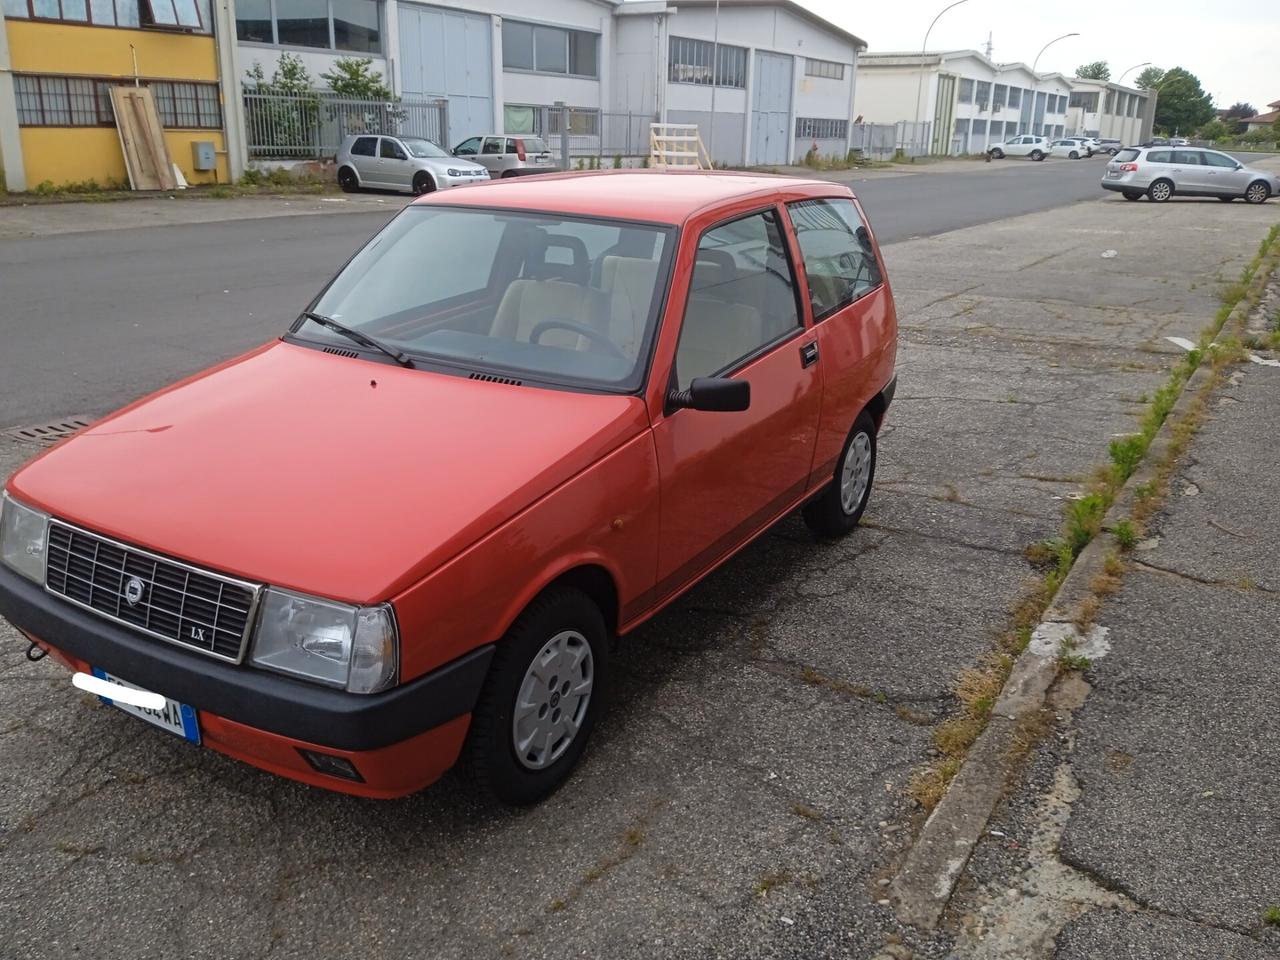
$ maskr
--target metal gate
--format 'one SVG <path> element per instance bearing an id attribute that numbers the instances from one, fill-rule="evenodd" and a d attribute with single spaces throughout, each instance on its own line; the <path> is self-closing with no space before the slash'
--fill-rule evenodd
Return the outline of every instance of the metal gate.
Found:
<path id="1" fill-rule="evenodd" d="M 752 152 L 748 162 L 754 164 L 785 164 L 790 162 L 789 150 L 793 139 L 790 124 L 791 101 L 793 82 L 793 60 L 792 56 L 758 51 L 756 55 L 752 101 Z"/>
<path id="2" fill-rule="evenodd" d="M 468 136 L 492 132 L 494 125 L 492 82 L 491 18 L 401 1 L 398 8 L 401 84 L 403 97 L 416 100 L 447 99 L 449 128 L 441 146 L 449 149 Z"/>

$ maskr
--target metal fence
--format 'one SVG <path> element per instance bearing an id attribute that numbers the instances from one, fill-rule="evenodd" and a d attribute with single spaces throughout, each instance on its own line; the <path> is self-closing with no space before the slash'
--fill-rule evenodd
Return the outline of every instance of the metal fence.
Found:
<path id="1" fill-rule="evenodd" d="M 253 159 L 322 159 L 334 157 L 345 136 L 356 134 L 383 134 L 420 137 L 442 144 L 448 131 L 447 100 L 386 102 L 345 99 L 319 93 L 291 96 L 246 91 L 244 95 L 245 121 L 249 157 Z"/>
<path id="2" fill-rule="evenodd" d="M 866 123 L 850 125 L 850 148 L 871 159 L 890 159 L 900 151 L 904 156 L 920 156 L 928 153 L 931 129 L 931 124 L 927 122 L 916 123 L 908 121 L 902 121 L 895 123 Z"/>
<path id="3" fill-rule="evenodd" d="M 506 135 L 530 134 L 543 137 L 557 155 L 562 154 L 566 140 L 569 159 L 590 161 L 593 157 L 607 167 L 614 157 L 631 158 L 647 156 L 649 152 L 649 126 L 659 119 L 653 114 L 603 112 L 599 110 L 549 105 L 509 106 L 504 111 Z M 567 119 L 567 138 L 561 135 L 565 122 L 562 117 Z"/>

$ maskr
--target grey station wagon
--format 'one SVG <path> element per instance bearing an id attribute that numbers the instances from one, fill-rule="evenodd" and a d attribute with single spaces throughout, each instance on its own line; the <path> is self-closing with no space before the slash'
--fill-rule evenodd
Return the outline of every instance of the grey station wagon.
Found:
<path id="1" fill-rule="evenodd" d="M 1224 201 L 1242 198 L 1251 203 L 1263 203 L 1271 196 L 1280 194 L 1280 177 L 1266 171 L 1246 166 L 1227 154 L 1212 150 L 1188 147 L 1155 146 L 1151 147 L 1128 147 L 1120 150 L 1108 163 L 1100 184 L 1104 189 L 1121 192 L 1126 200 L 1136 200 L 1145 194 L 1151 201 L 1164 202 L 1174 195 L 1216 197 Z"/>

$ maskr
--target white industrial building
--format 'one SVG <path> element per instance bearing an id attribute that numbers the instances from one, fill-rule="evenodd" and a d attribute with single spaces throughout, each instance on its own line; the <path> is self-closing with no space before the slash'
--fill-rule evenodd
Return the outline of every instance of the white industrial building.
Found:
<path id="1" fill-rule="evenodd" d="M 1074 78 L 1069 102 L 1068 135 L 1088 136 L 1121 140 L 1125 145 L 1143 142 L 1151 137 L 1156 103 L 1156 92 L 1140 90 L 1109 81 Z"/>
<path id="2" fill-rule="evenodd" d="M 816 145 L 822 154 L 847 152 L 857 67 L 865 42 L 788 0 L 720 0 L 716 16 L 716 0 L 523 0 L 442 0 L 429 4 L 406 0 L 236 0 L 238 79 L 256 62 L 270 75 L 282 50 L 300 55 L 315 78 L 340 57 L 370 57 L 396 94 L 406 99 L 447 99 L 449 145 L 484 132 L 538 132 L 538 108 L 563 101 L 570 109 L 570 133 L 596 136 L 609 115 L 631 113 L 646 121 L 698 123 L 715 161 L 732 164 L 788 163 Z"/>
<path id="3" fill-rule="evenodd" d="M 859 70 L 854 112 L 870 123 L 920 122 L 928 142 L 927 153 L 959 155 L 984 152 L 991 145 L 1018 134 L 1032 134 L 1055 138 L 1069 134 L 1069 104 L 1074 81 L 1059 73 L 1035 73 L 1024 63 L 997 63 L 973 49 L 927 53 L 864 53 L 858 60 Z"/>

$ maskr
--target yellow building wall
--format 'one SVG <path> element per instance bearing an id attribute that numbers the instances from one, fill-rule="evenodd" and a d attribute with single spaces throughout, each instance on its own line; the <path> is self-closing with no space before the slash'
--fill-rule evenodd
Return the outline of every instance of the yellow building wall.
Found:
<path id="1" fill-rule="evenodd" d="M 72 25 L 10 19 L 6 21 L 12 72 L 119 78 L 123 84 L 131 83 L 134 73 L 133 45 L 140 78 L 214 82 L 218 80 L 216 48 L 212 36 L 144 30 Z M 19 128 L 29 189 L 47 180 L 55 186 L 92 179 L 103 185 L 112 180 L 127 185 L 128 179 L 118 135 L 114 127 L 23 127 Z M 165 138 L 172 160 L 177 163 L 189 183 L 229 182 L 224 136 L 221 130 L 165 129 Z M 193 168 L 191 142 L 212 141 L 217 152 L 217 171 L 197 173 Z"/>

